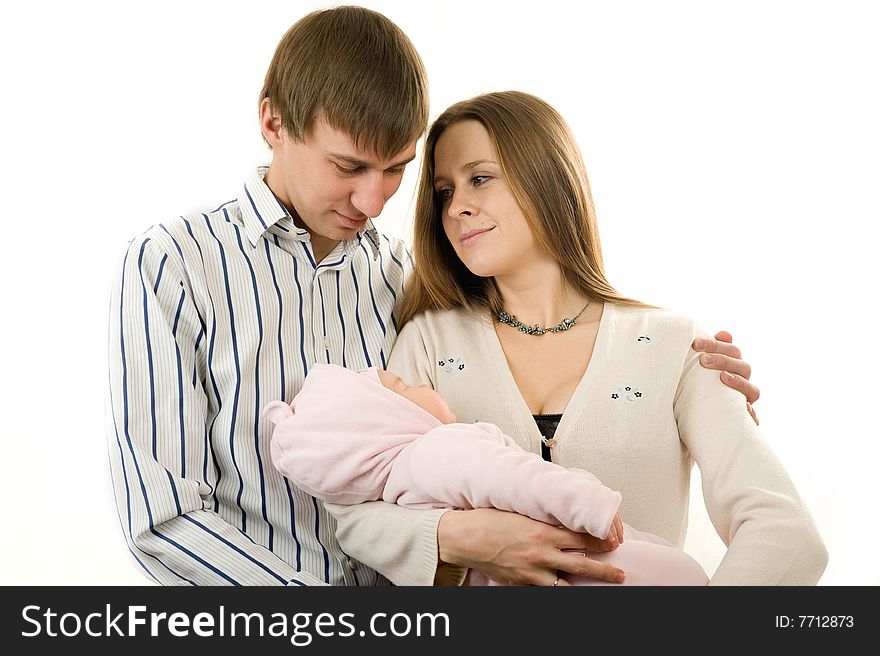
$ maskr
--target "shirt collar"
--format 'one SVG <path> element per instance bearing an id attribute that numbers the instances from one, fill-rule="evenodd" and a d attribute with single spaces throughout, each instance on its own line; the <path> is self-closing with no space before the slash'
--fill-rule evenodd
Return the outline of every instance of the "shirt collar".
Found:
<path id="1" fill-rule="evenodd" d="M 310 241 L 310 234 L 306 230 L 295 225 L 292 218 L 287 210 L 265 183 L 264 178 L 269 166 L 258 166 L 248 177 L 243 186 L 243 191 L 239 201 L 239 205 L 246 235 L 252 246 L 256 247 L 260 239 L 268 232 L 283 238 L 306 242 Z M 373 259 L 377 259 L 379 254 L 379 237 L 378 233 L 370 218 L 365 227 L 353 238 L 342 243 L 345 255 L 350 255 L 360 244 L 362 237 L 366 237 L 372 251 Z"/>

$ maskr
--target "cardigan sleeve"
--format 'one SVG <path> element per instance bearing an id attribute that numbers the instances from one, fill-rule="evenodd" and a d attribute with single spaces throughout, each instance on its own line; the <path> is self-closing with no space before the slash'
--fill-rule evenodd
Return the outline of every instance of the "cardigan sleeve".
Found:
<path id="1" fill-rule="evenodd" d="M 827 565 L 827 552 L 816 527 L 785 469 L 747 412 L 741 394 L 723 385 L 715 373 L 700 366 L 697 353 L 689 349 L 674 402 L 674 412 L 681 440 L 686 445 L 700 469 L 704 498 L 709 516 L 717 532 L 728 548 L 710 583 L 714 585 L 815 585 Z"/>
<path id="2" fill-rule="evenodd" d="M 414 510 L 380 501 L 349 505 L 325 503 L 325 508 L 337 521 L 336 537 L 345 552 L 379 572 L 395 585 L 404 586 L 430 586 L 440 574 L 438 566 L 437 528 L 441 516 L 447 510 Z"/>
<path id="3" fill-rule="evenodd" d="M 433 389 L 437 388 L 434 373 L 437 369 L 433 366 L 433 347 L 430 352 L 420 324 L 420 318 L 416 318 L 405 325 L 397 337 L 388 362 L 387 370 L 396 374 L 405 382 L 411 386 L 426 384 Z"/>

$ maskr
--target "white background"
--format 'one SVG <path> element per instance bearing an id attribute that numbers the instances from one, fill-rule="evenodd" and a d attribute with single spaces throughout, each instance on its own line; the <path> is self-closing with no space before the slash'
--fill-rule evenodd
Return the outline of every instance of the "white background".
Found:
<path id="1" fill-rule="evenodd" d="M 418 2 L 403 0 L 361 3 L 385 13 L 408 33 L 425 60 L 431 83 L 433 117 L 450 103 L 481 92 L 514 88 L 541 95 L 566 116 L 579 139 L 593 184 L 609 278 L 623 293 L 696 316 L 707 328 L 731 330 L 752 366 L 763 396 L 757 406 L 763 431 L 787 467 L 820 528 L 831 555 L 822 585 L 880 585 L 878 465 L 878 388 L 877 260 L 880 178 L 879 23 L 871 2 Z M 2 207 L 2 438 L 0 584 L 147 584 L 125 549 L 110 490 L 105 437 L 106 337 L 110 282 L 129 238 L 157 222 L 191 210 L 212 207 L 234 196 L 249 169 L 269 156 L 258 135 L 257 104 L 263 76 L 279 38 L 305 12 L 328 5 L 308 2 L 33 2 L 7 5 L 0 28 Z M 696 497 L 687 547 L 711 572 L 723 551 Z M 415 163 L 380 220 L 385 231 L 409 238 L 412 194 L 418 168 Z"/>

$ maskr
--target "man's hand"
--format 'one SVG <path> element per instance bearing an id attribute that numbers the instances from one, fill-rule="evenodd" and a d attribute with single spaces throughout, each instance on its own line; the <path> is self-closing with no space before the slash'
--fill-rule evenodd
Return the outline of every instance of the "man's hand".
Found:
<path id="1" fill-rule="evenodd" d="M 556 527 L 514 513 L 491 509 L 476 509 L 465 511 L 450 511 L 443 514 L 438 527 L 439 558 L 444 562 L 476 569 L 497 582 L 508 585 L 554 585 L 559 571 L 617 583 L 623 582 L 625 574 L 622 569 L 591 559 L 583 552 L 608 552 L 620 546 L 615 530 L 609 532 L 609 537 L 603 540 L 587 534 L 576 533 L 564 528 Z M 569 585 L 561 577 L 556 585 Z"/>
<path id="2" fill-rule="evenodd" d="M 732 343 L 733 339 L 731 334 L 725 331 L 721 331 L 715 334 L 715 339 L 705 338 L 696 338 L 692 344 L 692 348 L 696 351 L 704 353 L 700 358 L 700 364 L 706 368 L 721 371 L 720 377 L 723 383 L 745 395 L 747 409 L 756 424 L 760 423 L 752 405 L 759 399 L 760 389 L 749 380 L 751 373 L 751 366 L 743 360 L 740 349 Z"/>

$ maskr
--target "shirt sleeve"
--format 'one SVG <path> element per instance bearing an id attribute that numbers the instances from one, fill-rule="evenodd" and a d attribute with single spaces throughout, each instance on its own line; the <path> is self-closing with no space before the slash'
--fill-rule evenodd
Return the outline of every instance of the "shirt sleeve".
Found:
<path id="1" fill-rule="evenodd" d="M 827 562 L 827 552 L 811 517 L 783 466 L 747 412 L 742 395 L 718 381 L 718 374 L 699 365 L 699 354 L 691 350 L 688 354 L 674 403 L 674 410 L 680 436 L 700 468 L 704 498 L 709 516 L 717 532 L 728 548 L 710 583 L 714 585 L 814 585 L 822 574 Z"/>
<path id="2" fill-rule="evenodd" d="M 163 585 L 320 585 L 324 583 L 308 573 L 298 571 L 217 514 L 209 473 L 216 465 L 209 444 L 204 366 L 198 355 L 206 350 L 207 335 L 178 260 L 152 238 L 145 236 L 131 242 L 112 290 L 109 336 L 110 425 L 108 443 L 112 481 L 121 525 L 131 554 L 148 576 Z"/>

